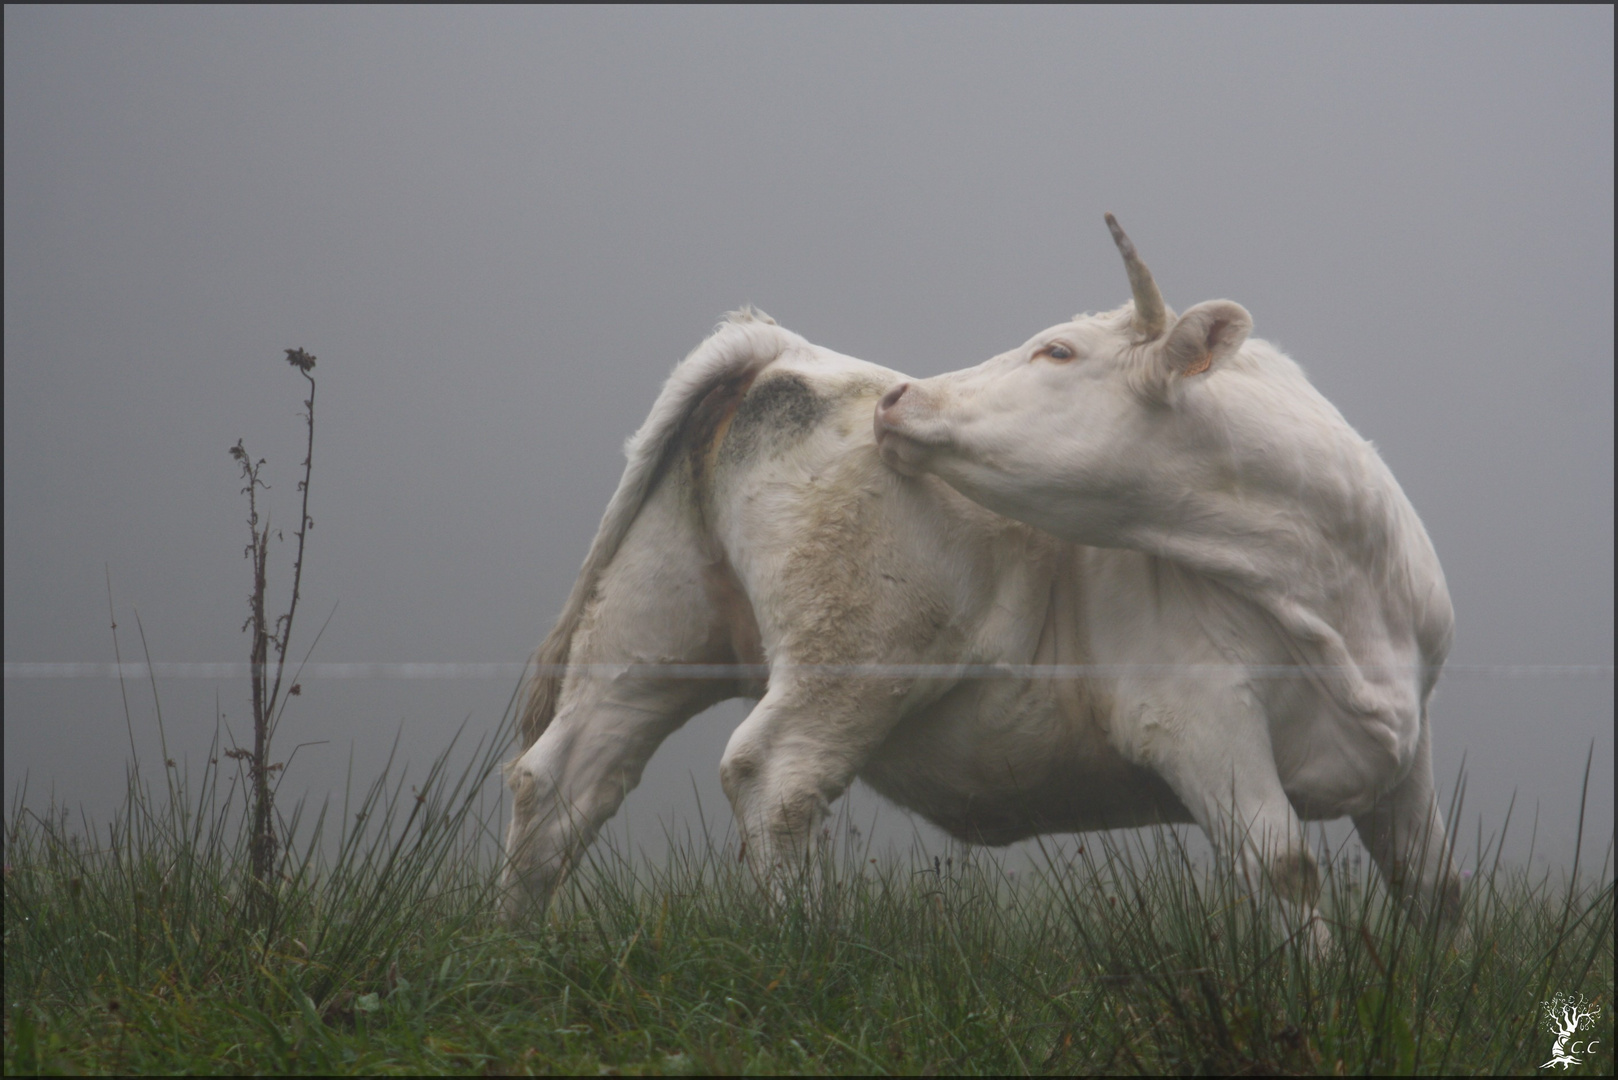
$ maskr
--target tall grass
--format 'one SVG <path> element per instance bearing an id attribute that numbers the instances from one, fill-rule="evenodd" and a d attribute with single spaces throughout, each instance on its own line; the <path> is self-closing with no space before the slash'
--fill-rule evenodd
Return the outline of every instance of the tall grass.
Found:
<path id="1" fill-rule="evenodd" d="M 5 1038 L 7 1071 L 133 1071 L 220 1068 L 261 1071 L 278 1058 L 295 1068 L 300 1041 L 285 1024 L 331 1020 L 354 985 L 373 979 L 379 965 L 396 965 L 401 946 L 427 934 L 443 942 L 476 925 L 493 902 L 494 826 L 499 814 L 485 783 L 504 754 L 509 724 L 473 747 L 468 764 L 452 772 L 457 737 L 413 785 L 391 755 L 381 775 L 355 797 L 351 784 L 334 823 L 328 801 L 311 815 L 301 800 L 282 821 L 271 892 L 266 896 L 253 861 L 252 779 L 244 766 L 221 768 L 218 736 L 195 783 L 168 758 L 160 790 L 130 766 L 123 806 L 101 830 L 54 807 L 42 815 L 27 809 L 25 790 L 14 798 L 5 828 Z M 204 1035 L 200 1060 L 184 1048 L 211 1025 L 233 1042 L 245 1023 L 276 1049 L 268 1062 L 254 1053 L 216 1059 Z"/>
<path id="2" fill-rule="evenodd" d="M 1423 923 L 1340 860 L 1327 859 L 1323 903 L 1336 947 L 1319 956 L 1224 872 L 1196 865 L 1172 829 L 1047 844 L 1042 866 L 1019 873 L 983 849 L 888 860 L 829 837 L 810 876 L 779 895 L 758 889 L 733 848 L 704 834 L 677 839 L 657 864 L 599 844 L 537 923 L 512 929 L 495 922 L 498 806 L 485 797 L 508 727 L 453 769 L 448 749 L 412 787 L 393 764 L 331 819 L 325 806 L 283 821 L 277 891 L 267 919 L 248 913 L 250 824 L 241 783 L 209 764 L 194 781 L 173 768 L 155 788 L 132 770 L 123 809 L 99 829 L 13 802 L 5 828 L 5 1063 L 7 1071 L 227 1072 L 544 1071 L 739 1072 L 1534 1073 L 1551 1040 L 1535 1026 L 1540 1002 L 1559 991 L 1602 1004 L 1591 1071 L 1611 1071 L 1614 907 L 1609 848 L 1598 870 L 1535 877 L 1499 862 L 1499 842 L 1477 852 L 1459 936 Z"/>

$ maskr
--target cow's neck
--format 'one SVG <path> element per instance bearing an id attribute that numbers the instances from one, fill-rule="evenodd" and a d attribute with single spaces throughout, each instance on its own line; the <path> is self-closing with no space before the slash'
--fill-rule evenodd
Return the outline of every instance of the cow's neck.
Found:
<path id="1" fill-rule="evenodd" d="M 1401 681 L 1393 672 L 1367 671 L 1364 666 L 1388 664 L 1383 647 L 1391 635 L 1419 646 L 1423 582 L 1416 581 L 1404 545 L 1427 542 L 1417 520 L 1389 473 L 1365 443 L 1357 465 L 1316 484 L 1300 470 L 1274 470 L 1271 485 L 1232 482 L 1228 476 L 1210 476 L 1188 495 L 1183 491 L 1141 495 L 1140 504 L 1160 509 L 1126 527 L 1123 545 L 1154 555 L 1217 581 L 1258 606 L 1277 622 L 1302 662 L 1321 668 L 1340 703 L 1352 712 L 1378 713 L 1390 708 L 1386 686 Z M 1404 663 L 1431 662 L 1424 646 Z"/>

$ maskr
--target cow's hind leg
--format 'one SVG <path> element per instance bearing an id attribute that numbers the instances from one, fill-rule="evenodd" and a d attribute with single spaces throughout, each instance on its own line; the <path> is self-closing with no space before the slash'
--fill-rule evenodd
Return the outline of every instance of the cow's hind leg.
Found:
<path id="1" fill-rule="evenodd" d="M 649 501 L 602 578 L 574 636 L 555 715 L 534 743 L 506 768 L 514 803 L 506 843 L 505 910 L 511 918 L 544 903 L 587 845 L 639 781 L 645 765 L 662 741 L 696 712 L 739 691 L 734 681 L 687 677 L 681 665 L 734 663 L 731 607 L 714 591 L 712 570 L 672 485 L 667 485 Z"/>
<path id="2" fill-rule="evenodd" d="M 893 678 L 875 677 L 803 680 L 772 674 L 771 688 L 733 734 L 721 760 L 721 781 L 740 827 L 748 861 L 759 878 L 779 885 L 806 869 L 814 835 L 833 802 L 842 795 L 873 752 L 882 744 L 900 716 L 906 688 Z"/>
<path id="3" fill-rule="evenodd" d="M 507 839 L 506 912 L 511 918 L 546 901 L 602 826 L 639 782 L 645 765 L 662 741 L 684 722 L 714 700 L 713 688 L 697 680 L 625 674 L 589 674 L 573 678 L 556 717 L 536 743 L 508 768 L 508 782 L 513 794 L 513 810 Z"/>
<path id="4" fill-rule="evenodd" d="M 1445 828 L 1432 773 L 1429 729 L 1424 716 L 1414 761 L 1403 779 L 1380 798 L 1367 813 L 1352 816 L 1357 833 L 1394 895 L 1413 902 L 1422 916 L 1435 915 L 1443 922 L 1457 921 L 1460 911 L 1460 882 L 1447 847 Z"/>

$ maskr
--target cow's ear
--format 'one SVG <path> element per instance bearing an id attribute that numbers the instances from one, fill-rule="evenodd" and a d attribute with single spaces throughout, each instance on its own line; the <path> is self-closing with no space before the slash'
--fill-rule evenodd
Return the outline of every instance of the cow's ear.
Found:
<path id="1" fill-rule="evenodd" d="M 1242 305 L 1227 300 L 1215 300 L 1198 304 L 1181 315 L 1167 334 L 1161 347 L 1164 366 L 1169 377 L 1191 377 L 1205 373 L 1235 352 L 1244 344 L 1252 328 L 1252 317 Z"/>

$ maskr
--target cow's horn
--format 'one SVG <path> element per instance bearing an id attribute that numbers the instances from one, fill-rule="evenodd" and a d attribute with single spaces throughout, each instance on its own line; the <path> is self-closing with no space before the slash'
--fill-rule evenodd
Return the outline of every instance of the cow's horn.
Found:
<path id="1" fill-rule="evenodd" d="M 1146 340 L 1154 339 L 1164 331 L 1166 323 L 1166 305 L 1150 271 L 1140 259 L 1133 244 L 1110 212 L 1105 215 L 1105 219 L 1125 263 L 1133 293 L 1136 327 Z"/>

